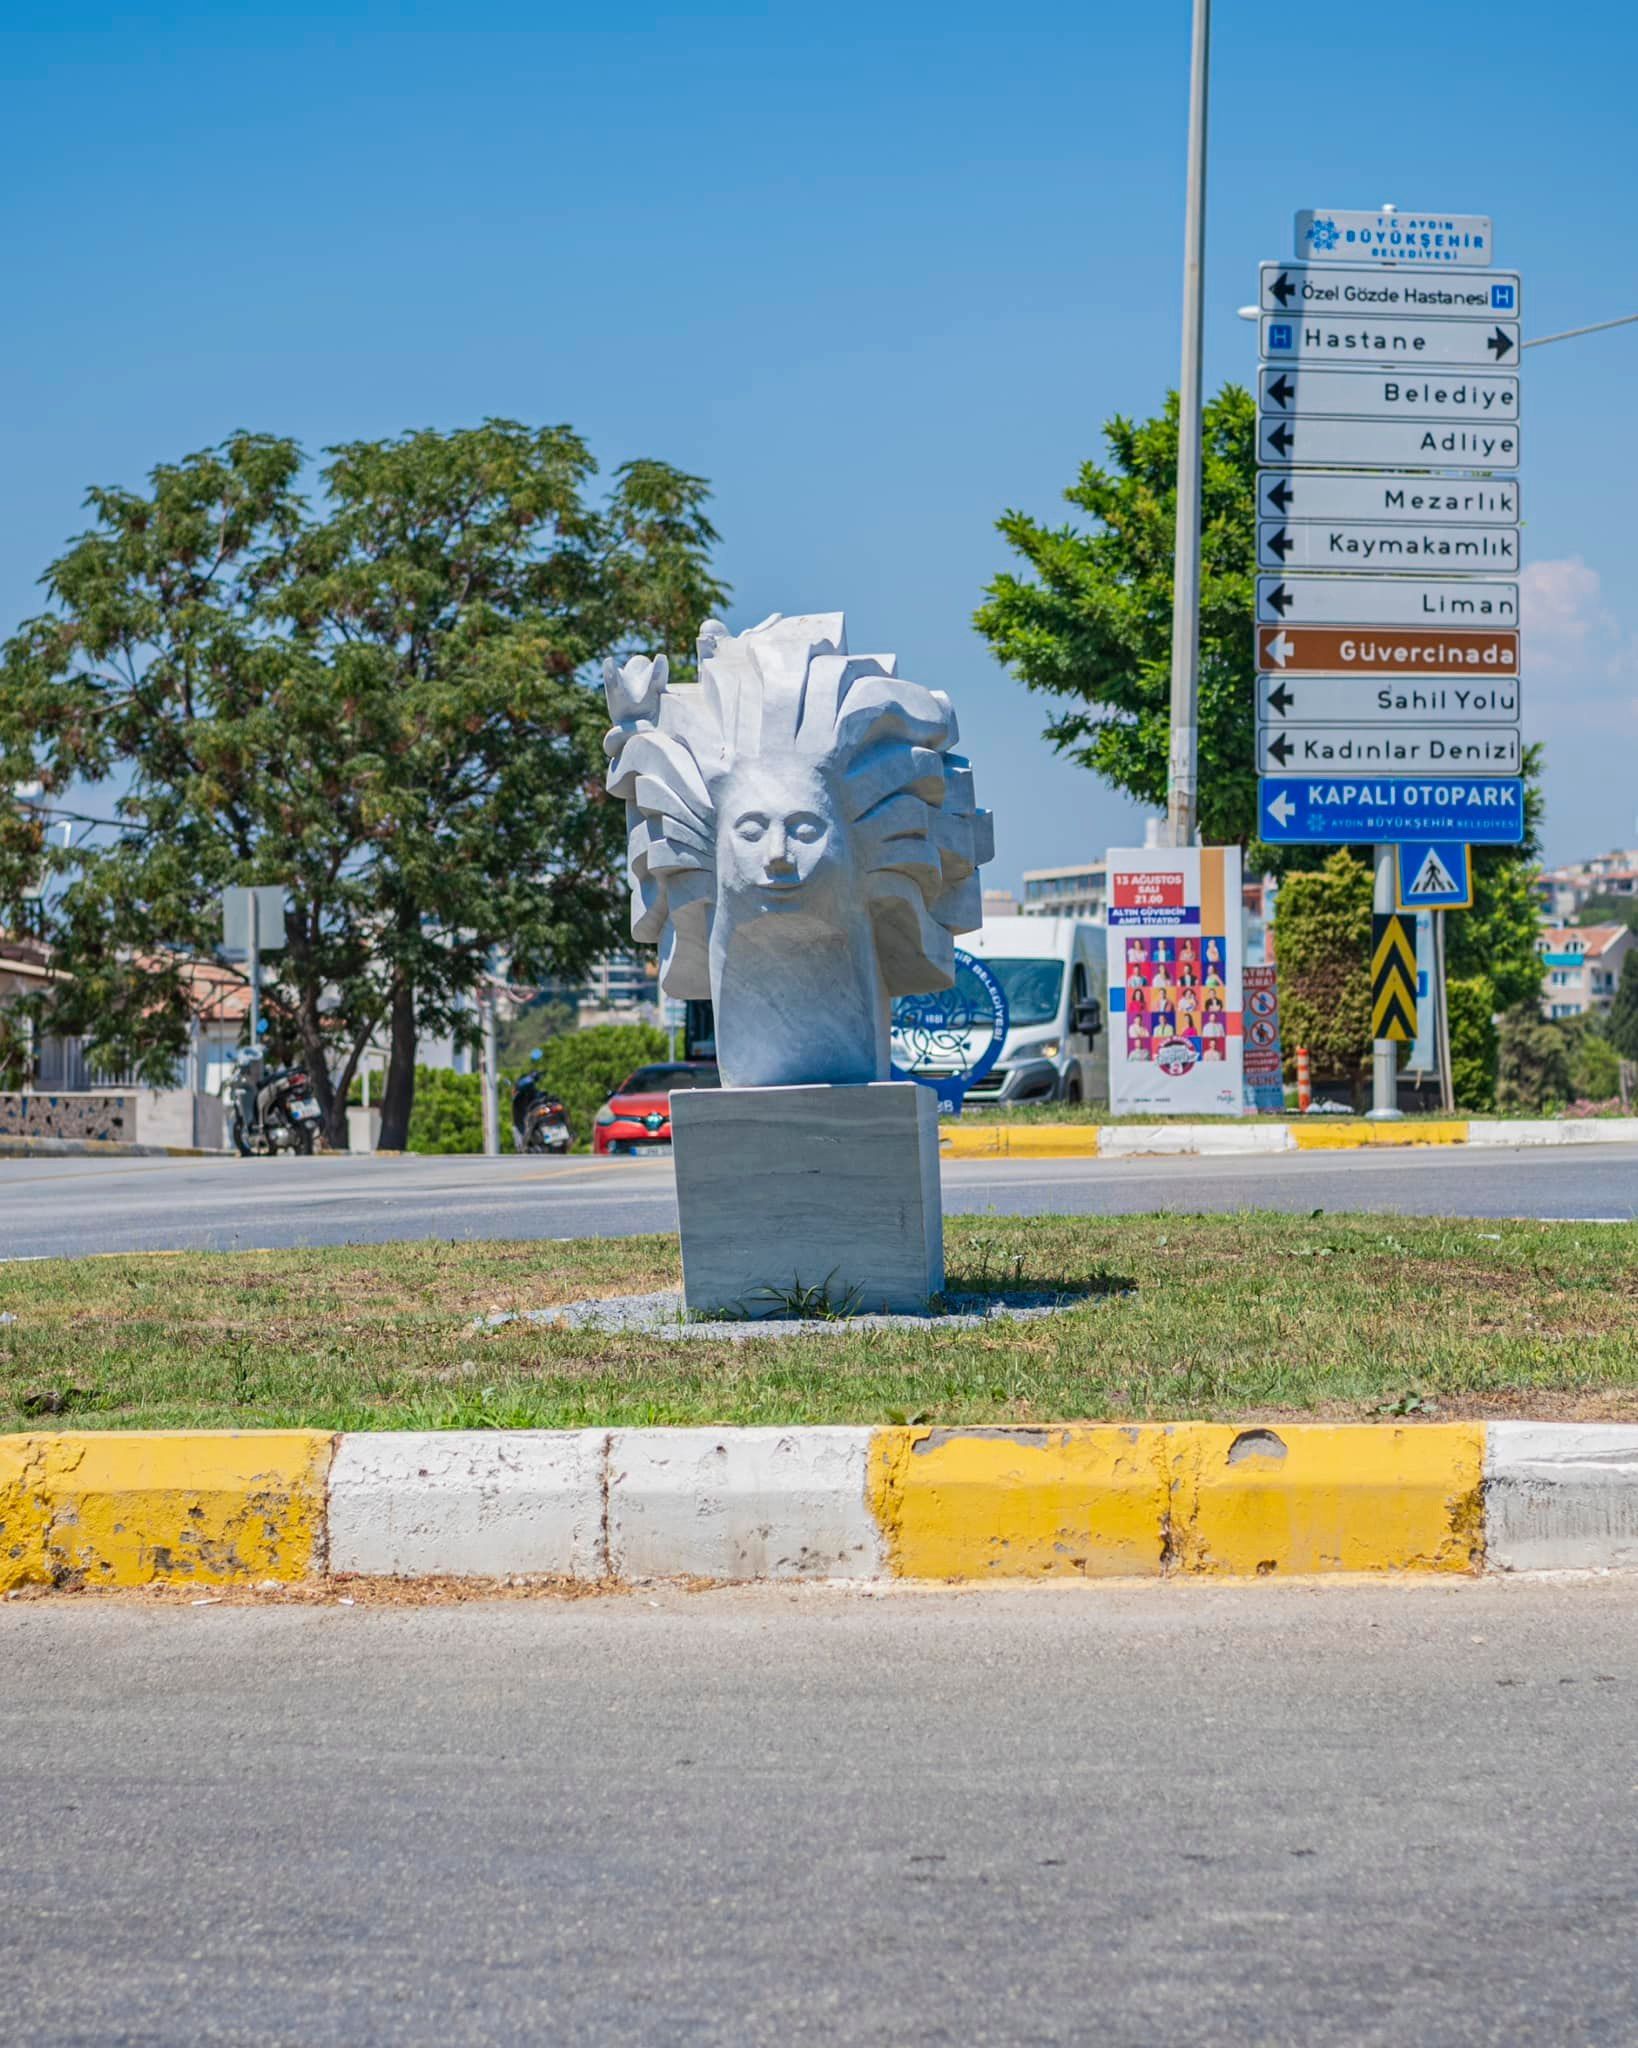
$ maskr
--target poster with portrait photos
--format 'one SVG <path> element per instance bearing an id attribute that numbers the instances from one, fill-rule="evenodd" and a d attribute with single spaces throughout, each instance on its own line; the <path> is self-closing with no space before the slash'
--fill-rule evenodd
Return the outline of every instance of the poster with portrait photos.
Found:
<path id="1" fill-rule="evenodd" d="M 1243 1114 L 1242 859 L 1238 848 L 1110 850 L 1109 858 L 1108 934 L 1110 1098 L 1114 1113 Z"/>

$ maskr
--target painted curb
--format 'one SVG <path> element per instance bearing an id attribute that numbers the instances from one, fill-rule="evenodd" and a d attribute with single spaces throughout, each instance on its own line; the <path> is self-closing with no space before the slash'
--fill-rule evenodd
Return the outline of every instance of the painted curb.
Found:
<path id="1" fill-rule="evenodd" d="M 0 1591 L 25 1583 L 119 1587 L 166 1583 L 295 1582 L 325 1569 L 326 1483 L 335 1438 L 323 1431 L 298 1431 L 41 1433 L 0 1438 Z"/>
<path id="2" fill-rule="evenodd" d="M 1638 1568 L 1638 1425 L 1461 1422 L 1417 1424 L 1071 1424 L 1017 1428 L 835 1427 L 348 1434 L 337 1439 L 319 1431 L 31 1434 L 0 1438 L 0 1588 L 299 1582 L 333 1572 L 388 1578 L 538 1576 L 608 1583 L 677 1576 L 716 1581 L 1238 1577 Z"/>
<path id="3" fill-rule="evenodd" d="M 605 1431 L 568 1431 L 360 1433 L 340 1437 L 329 1479 L 328 1553 L 331 1571 L 376 1576 L 555 1574 L 595 1580 L 607 1577 L 604 1489 Z"/>
<path id="4" fill-rule="evenodd" d="M 609 1442 L 608 1553 L 611 1576 L 621 1579 L 678 1575 L 724 1580 L 812 1578 L 876 1579 L 886 1575 L 882 1533 L 866 1501 L 866 1474 L 874 1433 L 869 1427 L 809 1427 L 805 1428 L 659 1429 L 612 1432 Z"/>
<path id="5" fill-rule="evenodd" d="M 1638 1567 L 1638 1426 L 1501 1422 L 1489 1425 L 1486 1449 L 1486 1520 L 1489 1560 L 1494 1569 L 1511 1572 L 1557 1569 Z"/>
<path id="6" fill-rule="evenodd" d="M 1638 1142 L 1638 1116 L 1551 1122 L 1539 1120 L 1411 1120 L 1379 1124 L 1340 1116 L 1289 1123 L 1134 1125 L 1021 1124 L 1014 1126 L 986 1123 L 940 1125 L 940 1156 L 954 1160 L 1010 1158 L 1142 1158 L 1176 1156 L 1266 1156 L 1296 1152 L 1470 1145 L 1478 1147 L 1537 1147 Z"/>

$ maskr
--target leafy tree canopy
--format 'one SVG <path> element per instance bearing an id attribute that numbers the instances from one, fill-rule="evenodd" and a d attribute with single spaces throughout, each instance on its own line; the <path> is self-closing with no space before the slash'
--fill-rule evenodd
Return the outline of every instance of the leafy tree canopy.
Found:
<path id="1" fill-rule="evenodd" d="M 1003 571 L 990 582 L 975 623 L 998 657 L 1031 689 L 1062 703 L 1045 732 L 1054 746 L 1133 798 L 1161 811 L 1166 806 L 1179 407 L 1173 392 L 1159 417 L 1139 422 L 1113 417 L 1104 429 L 1111 467 L 1085 462 L 1064 497 L 1094 524 L 1049 526 L 1018 510 L 1004 513 L 998 529 L 1027 566 L 1027 576 Z M 1199 705 L 1201 827 L 1209 843 L 1246 843 L 1256 831 L 1252 619 L 1255 552 L 1255 405 L 1248 391 L 1229 384 L 1204 410 Z"/>
<path id="2" fill-rule="evenodd" d="M 0 922 L 17 923 L 28 886 L 49 871 L 46 935 L 69 977 L 53 997 L 55 1028 L 84 1032 L 107 1057 L 161 1075 L 185 1046 L 193 999 L 187 965 L 220 943 L 218 892 L 227 883 L 283 883 L 290 893 L 289 948 L 266 961 L 274 1036 L 306 1059 L 334 1138 L 359 1054 L 378 1028 L 390 1034 L 381 1142 L 402 1145 L 412 1107 L 418 1034 L 456 1027 L 497 949 L 520 979 L 576 974 L 622 931 L 623 814 L 602 791 L 604 709 L 590 667 L 607 652 L 691 645 L 699 619 L 721 608 L 703 481 L 651 460 L 625 464 L 600 503 L 590 497 L 594 459 L 572 430 L 494 421 L 330 449 L 316 505 L 300 494 L 304 457 L 293 441 L 248 433 L 153 471 L 147 492 L 92 490 L 93 525 L 44 574 L 52 608 L 24 624 L 0 653 L 0 777 L 44 785 L 40 804 L 0 815 Z M 45 843 L 43 813 L 91 789 L 102 821 L 70 848 Z"/>

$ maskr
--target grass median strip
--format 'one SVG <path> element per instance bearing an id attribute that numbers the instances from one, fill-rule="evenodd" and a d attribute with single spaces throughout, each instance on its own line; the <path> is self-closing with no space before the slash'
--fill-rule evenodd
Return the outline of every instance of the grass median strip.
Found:
<path id="1" fill-rule="evenodd" d="M 1115 1419 L 1381 1418 L 1532 1415 L 1638 1420 L 1638 1230 L 1572 1224 L 1247 1214 L 1236 1216 L 952 1218 L 946 1228 L 951 1291 L 1060 1287 L 1080 1298 L 1063 1316 L 966 1330 L 855 1331 L 717 1342 L 555 1330 L 519 1320 L 484 1331 L 485 1315 L 677 1283 L 675 1239 L 436 1243 L 0 1266 L 0 1432 L 111 1428 L 549 1428 L 841 1422 L 989 1423 L 1091 1417 Z"/>

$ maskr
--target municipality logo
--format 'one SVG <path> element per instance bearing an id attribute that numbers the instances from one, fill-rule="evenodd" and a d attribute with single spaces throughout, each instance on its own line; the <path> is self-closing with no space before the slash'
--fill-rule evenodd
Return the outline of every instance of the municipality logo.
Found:
<path id="1" fill-rule="evenodd" d="M 1340 240 L 1340 231 L 1335 221 L 1328 218 L 1316 218 L 1310 222 L 1307 231 L 1307 239 L 1313 250 L 1328 251 L 1338 247 Z"/>

